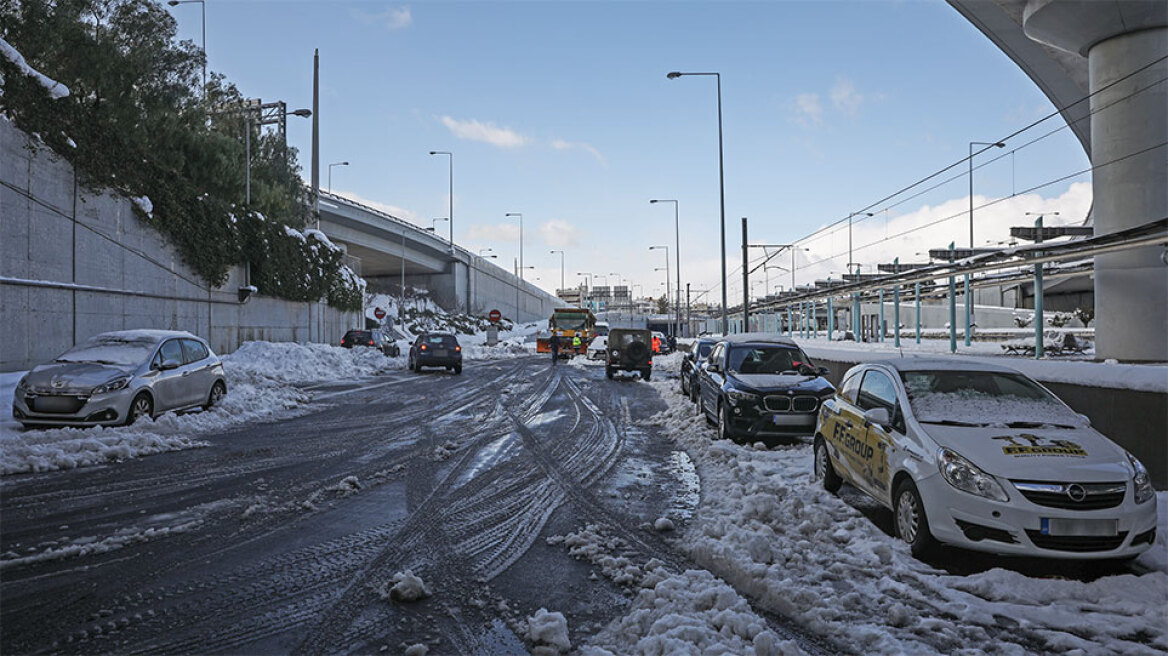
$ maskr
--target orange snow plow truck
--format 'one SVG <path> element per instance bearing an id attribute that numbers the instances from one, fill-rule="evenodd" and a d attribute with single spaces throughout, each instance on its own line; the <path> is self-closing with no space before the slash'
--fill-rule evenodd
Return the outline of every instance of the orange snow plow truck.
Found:
<path id="1" fill-rule="evenodd" d="M 589 344 L 596 334 L 595 329 L 596 320 L 591 311 L 585 308 L 573 307 L 555 309 L 549 321 L 549 335 L 537 337 L 537 353 L 550 353 L 552 336 L 559 337 L 558 351 L 563 357 L 568 357 L 574 354 L 584 355 Z M 572 344 L 575 336 L 580 336 L 580 346 L 574 350 Z"/>

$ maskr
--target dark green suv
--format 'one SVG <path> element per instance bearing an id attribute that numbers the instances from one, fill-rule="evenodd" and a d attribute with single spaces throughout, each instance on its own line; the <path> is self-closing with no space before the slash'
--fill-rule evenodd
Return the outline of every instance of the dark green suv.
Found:
<path id="1" fill-rule="evenodd" d="M 649 380 L 652 372 L 652 338 L 650 330 L 617 328 L 613 328 L 609 332 L 606 348 L 606 376 L 611 379 L 616 371 L 639 371 L 643 380 Z"/>

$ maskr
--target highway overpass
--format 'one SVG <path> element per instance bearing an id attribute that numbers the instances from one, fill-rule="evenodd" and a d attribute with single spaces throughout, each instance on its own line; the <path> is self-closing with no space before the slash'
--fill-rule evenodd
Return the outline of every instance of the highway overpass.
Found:
<path id="1" fill-rule="evenodd" d="M 360 275 L 369 282 L 370 290 L 399 295 L 403 285 L 426 289 L 438 305 L 451 310 L 468 311 L 472 314 L 484 314 L 496 308 L 505 316 L 521 322 L 548 318 L 555 307 L 564 305 L 557 297 L 528 282 L 519 280 L 514 274 L 426 229 L 387 213 L 340 196 L 322 191 L 319 199 L 320 228 L 330 239 L 360 261 Z"/>

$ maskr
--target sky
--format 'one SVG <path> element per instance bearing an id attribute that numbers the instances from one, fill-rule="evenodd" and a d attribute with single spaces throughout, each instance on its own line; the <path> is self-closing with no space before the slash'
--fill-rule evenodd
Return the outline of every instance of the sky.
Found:
<path id="1" fill-rule="evenodd" d="M 717 89 L 713 76 L 665 77 L 671 71 L 721 73 L 727 267 L 731 304 L 741 296 L 741 218 L 747 217 L 751 244 L 797 243 L 795 283 L 840 276 L 849 260 L 847 222 L 808 237 L 860 210 L 852 225 L 853 260 L 866 272 L 882 261 L 918 262 L 929 248 L 969 245 L 969 179 L 965 162 L 932 182 L 949 181 L 912 197 L 882 198 L 966 157 L 971 141 L 995 142 L 1053 112 L 1050 102 L 1014 63 L 944 1 L 574 2 L 318 2 L 275 0 L 206 1 L 208 67 L 224 74 L 249 97 L 285 101 L 290 109 L 311 106 L 313 48 L 320 48 L 321 187 L 329 186 L 328 163 L 349 161 L 332 169 L 331 190 L 445 234 L 449 196 L 448 159 L 430 150 L 453 151 L 454 241 L 511 270 L 520 253 L 519 220 L 505 213 L 522 213 L 525 278 L 548 290 L 582 283 L 581 271 L 597 275 L 592 284 L 632 284 L 638 297 L 664 293 L 666 251 L 649 246 L 668 246 L 670 277 L 690 285 L 695 301 L 720 294 L 720 224 Z M 1050 183 L 1090 167 L 1083 148 L 1057 116 L 975 159 L 975 244 L 1008 240 L 1008 227 L 1033 223 L 1027 212 L 1050 212 L 1046 224 L 1082 223 L 1091 205 L 1090 173 Z M 755 296 L 791 285 L 791 253 L 781 252 L 751 280 Z M 287 133 L 309 177 L 311 121 L 291 117 Z M 171 7 L 183 37 L 201 42 L 199 5 Z M 649 204 L 651 198 L 678 200 L 678 232 L 671 204 Z M 753 248 L 752 260 L 776 251 Z"/>

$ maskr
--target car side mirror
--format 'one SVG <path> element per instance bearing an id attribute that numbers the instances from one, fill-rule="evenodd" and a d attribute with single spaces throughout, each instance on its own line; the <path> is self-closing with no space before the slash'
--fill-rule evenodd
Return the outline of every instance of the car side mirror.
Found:
<path id="1" fill-rule="evenodd" d="M 708 362 L 705 366 L 708 371 L 714 373 L 720 373 L 721 369 L 720 365 L 716 363 L 712 362 Z"/>
<path id="2" fill-rule="evenodd" d="M 816 371 L 819 376 L 827 376 L 830 372 L 828 368 L 821 366 L 816 369 Z"/>
<path id="3" fill-rule="evenodd" d="M 161 370 L 165 371 L 177 369 L 181 365 L 177 360 L 169 359 L 164 359 L 161 364 Z"/>
<path id="4" fill-rule="evenodd" d="M 876 425 L 886 430 L 890 429 L 892 424 L 891 417 L 887 408 L 873 408 L 866 411 L 863 416 L 866 423 Z"/>

